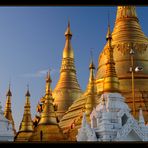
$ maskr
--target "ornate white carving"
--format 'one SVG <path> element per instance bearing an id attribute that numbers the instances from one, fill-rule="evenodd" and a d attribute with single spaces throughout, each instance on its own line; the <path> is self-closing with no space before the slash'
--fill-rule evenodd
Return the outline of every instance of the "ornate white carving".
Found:
<path id="1" fill-rule="evenodd" d="M 105 93 L 101 96 L 100 101 L 100 103 L 93 110 L 90 116 L 91 122 L 91 127 L 86 121 L 85 113 L 83 116 L 82 127 L 79 129 L 77 137 L 77 141 L 128 141 L 126 140 L 133 141 L 148 141 L 148 126 L 145 125 L 143 115 L 141 110 L 140 109 L 139 116 L 139 122 L 130 114 L 130 110 L 128 106 L 124 101 L 124 98 L 118 93 Z M 128 137 L 129 139 L 126 138 Z"/>

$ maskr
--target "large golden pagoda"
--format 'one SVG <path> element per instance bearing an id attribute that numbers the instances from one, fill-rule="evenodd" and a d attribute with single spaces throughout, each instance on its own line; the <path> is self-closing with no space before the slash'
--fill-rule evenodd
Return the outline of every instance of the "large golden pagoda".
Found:
<path id="1" fill-rule="evenodd" d="M 70 29 L 70 22 L 68 22 L 68 26 L 66 31 L 65 34 L 66 39 L 65 46 L 63 50 L 63 55 L 61 67 L 60 73 L 60 77 L 58 82 L 53 92 L 54 102 L 57 106 L 57 115 L 59 120 L 61 119 L 64 114 L 68 109 L 71 105 L 81 94 L 82 93 L 79 85 L 77 79 L 76 75 L 76 71 L 74 61 L 74 54 L 73 49 L 71 43 L 72 33 Z"/>
<path id="2" fill-rule="evenodd" d="M 12 114 L 11 105 L 11 100 L 12 94 L 10 89 L 10 85 L 9 83 L 9 88 L 7 94 L 6 93 L 7 100 L 6 98 L 6 103 L 4 111 L 4 116 L 12 123 L 12 127 L 14 132 L 14 136 L 16 133 L 16 131 L 14 122 Z"/>
<path id="3" fill-rule="evenodd" d="M 115 24 L 112 35 L 112 46 L 114 49 L 114 56 L 115 66 L 120 85 L 119 88 L 122 94 L 126 99 L 126 104 L 127 102 L 129 106 L 133 111 L 133 103 L 135 104 L 136 118 L 138 117 L 138 109 L 141 104 L 144 114 L 145 120 L 148 121 L 148 104 L 147 100 L 148 92 L 148 59 L 148 39 L 144 34 L 141 29 L 138 18 L 136 12 L 136 8 L 133 6 L 118 6 Z M 101 93 L 105 84 L 106 83 L 104 79 L 107 66 L 106 64 L 107 60 L 106 53 L 107 55 L 106 47 L 108 43 L 107 43 L 104 48 L 99 57 L 98 62 L 98 68 L 96 77 L 97 91 L 99 93 Z M 137 72 L 135 70 L 133 79 L 130 71 L 131 63 L 132 65 L 131 57 L 130 53 L 131 49 L 134 50 L 133 64 L 135 69 L 136 66 L 141 66 L 143 67 L 143 71 Z M 132 79 L 134 83 L 134 90 L 132 90 Z M 135 92 L 135 96 L 133 100 L 133 98 L 132 91 Z"/>
<path id="4" fill-rule="evenodd" d="M 29 90 L 28 88 L 26 95 L 26 100 L 24 108 L 24 112 L 22 121 L 20 125 L 19 130 L 16 135 L 14 140 L 17 141 L 24 141 L 22 142 L 28 141 L 34 130 L 33 127 L 33 122 L 31 117 L 30 106 L 30 95 Z"/>
<path id="5" fill-rule="evenodd" d="M 94 73 L 95 67 L 93 63 L 93 61 L 92 60 L 89 67 L 90 71 L 90 74 L 89 79 L 86 90 L 85 91 L 74 103 L 70 106 L 68 110 L 60 121 L 60 123 L 59 124 L 65 134 L 67 134 L 68 140 L 73 141 L 77 140 L 76 139 L 76 136 L 79 128 L 80 128 L 82 120 L 83 114 L 84 111 L 86 113 L 86 117 L 88 122 L 90 121 L 90 114 L 93 109 L 96 105 L 98 100 L 96 99 L 98 98 L 96 89 L 95 84 L 95 80 Z"/>
<path id="6" fill-rule="evenodd" d="M 44 102 L 42 108 L 41 115 L 39 121 L 36 126 L 35 125 L 34 131 L 32 135 L 29 139 L 29 141 L 38 141 L 42 142 L 42 141 L 46 142 L 65 141 L 66 139 L 66 138 L 62 131 L 57 122 L 57 119 L 54 106 L 53 103 L 54 98 L 53 100 L 50 84 L 51 86 L 51 79 L 49 73 L 47 75 L 46 84 L 46 88 L 45 93 L 46 93 L 44 97 Z"/>

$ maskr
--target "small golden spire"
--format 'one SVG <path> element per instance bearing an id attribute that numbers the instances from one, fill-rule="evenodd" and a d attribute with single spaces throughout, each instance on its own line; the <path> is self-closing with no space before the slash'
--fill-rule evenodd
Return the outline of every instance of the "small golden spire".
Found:
<path id="1" fill-rule="evenodd" d="M 89 67 L 90 73 L 89 80 L 90 82 L 94 80 L 94 74 L 95 66 L 93 60 L 93 54 L 92 49 L 90 55 L 91 53 L 91 61 Z"/>
<path id="2" fill-rule="evenodd" d="M 66 32 L 65 31 L 65 36 L 70 38 L 71 40 L 72 33 L 70 29 L 70 20 L 68 18 L 68 26 Z"/>
<path id="3" fill-rule="evenodd" d="M 6 102 L 4 113 L 4 115 L 8 120 L 12 122 L 12 125 L 13 129 L 15 135 L 16 133 L 15 126 L 12 114 L 11 105 L 11 100 L 12 94 L 10 88 L 10 84 L 9 82 L 9 86 L 6 96 L 7 97 Z"/>
<path id="4" fill-rule="evenodd" d="M 72 33 L 70 29 L 70 22 L 68 19 L 68 24 L 67 29 L 65 33 L 66 40 L 65 45 L 63 52 L 63 58 L 74 58 L 74 55 L 73 50 L 71 44 Z"/>
<path id="5" fill-rule="evenodd" d="M 8 91 L 6 95 L 7 96 L 12 96 L 12 94 L 10 88 L 10 82 L 9 85 Z"/>
<path id="6" fill-rule="evenodd" d="M 33 124 L 31 116 L 30 107 L 30 96 L 29 87 L 27 84 L 27 91 L 25 97 L 26 95 L 26 100 L 24 108 L 24 112 L 22 121 L 20 125 L 19 132 L 24 132 L 33 131 Z"/>
<path id="7" fill-rule="evenodd" d="M 95 81 L 94 75 L 95 65 L 94 67 L 92 56 L 92 52 L 91 55 L 91 62 L 89 67 L 90 73 L 89 80 L 89 84 L 88 82 L 86 93 L 87 91 L 86 95 L 87 93 L 85 107 L 85 111 L 87 118 L 88 121 L 90 121 L 90 118 L 89 118 L 94 106 L 95 102 L 94 98 L 95 94 L 95 88 L 94 79 Z"/>
<path id="8" fill-rule="evenodd" d="M 119 92 L 119 82 L 116 72 L 115 68 L 115 64 L 113 56 L 113 49 L 111 44 L 112 38 L 112 37 L 110 29 L 110 25 L 108 25 L 108 30 L 107 34 L 106 39 L 108 42 L 108 46 L 106 50 L 107 50 L 107 59 L 106 68 L 106 72 L 104 82 L 104 90 L 102 91 L 107 92 Z"/>
<path id="9" fill-rule="evenodd" d="M 110 27 L 110 26 L 109 13 L 108 11 L 108 29 L 106 37 L 106 40 L 111 42 L 112 38 Z"/>
<path id="10" fill-rule="evenodd" d="M 52 125 L 57 124 L 57 121 L 54 109 L 53 100 L 52 94 L 51 93 L 47 93 L 49 94 L 45 96 L 45 100 L 43 110 L 41 113 L 41 117 L 39 123 L 39 125 L 44 124 L 42 125 L 47 124 L 54 124 Z M 51 83 L 51 78 L 50 81 L 47 81 L 50 83 L 48 84 L 50 87 Z M 50 78 L 49 75 L 49 71 L 47 77 L 48 78 Z"/>
<path id="11" fill-rule="evenodd" d="M 47 96 L 50 92 L 51 94 L 51 86 L 50 86 L 52 81 L 50 77 L 50 72 L 48 70 L 46 78 L 46 84 L 45 93 Z"/>
<path id="12" fill-rule="evenodd" d="M 30 97 L 29 89 L 29 85 L 27 85 L 27 88 L 26 97 Z"/>

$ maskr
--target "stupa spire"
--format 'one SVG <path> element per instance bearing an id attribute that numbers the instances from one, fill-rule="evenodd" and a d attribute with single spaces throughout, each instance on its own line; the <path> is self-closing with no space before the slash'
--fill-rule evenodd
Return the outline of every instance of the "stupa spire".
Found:
<path id="1" fill-rule="evenodd" d="M 95 67 L 93 60 L 93 54 L 91 50 L 91 61 L 89 67 L 90 72 L 89 81 L 91 82 L 95 79 L 94 75 Z"/>
<path id="2" fill-rule="evenodd" d="M 68 24 L 67 29 L 65 33 L 65 36 L 70 38 L 68 39 L 71 39 L 72 35 L 72 33 L 70 29 L 70 20 L 68 18 Z"/>
<path id="3" fill-rule="evenodd" d="M 89 117 L 93 109 L 95 102 L 94 98 L 95 92 L 95 86 L 94 82 L 95 78 L 94 77 L 94 73 L 95 67 L 93 62 L 92 51 L 91 54 L 91 61 L 89 67 L 90 72 L 88 85 L 87 86 L 86 92 L 88 96 L 86 99 L 85 106 L 85 112 L 88 120 L 88 122 L 90 118 Z"/>
<path id="4" fill-rule="evenodd" d="M 53 98 L 51 92 L 49 94 L 50 88 L 51 90 L 50 86 L 52 81 L 51 80 L 49 72 L 48 72 L 46 81 L 46 85 L 48 81 L 48 91 L 46 95 L 45 96 L 44 100 L 43 109 L 41 113 L 41 117 L 39 123 L 39 125 L 43 124 L 43 125 L 47 124 L 51 124 L 52 125 L 57 124 L 57 121 L 54 108 L 53 102 Z"/>
<path id="5" fill-rule="evenodd" d="M 81 95 L 81 90 L 77 80 L 76 74 L 76 70 L 74 62 L 74 54 L 73 49 L 71 43 L 72 33 L 70 27 L 70 21 L 68 21 L 68 25 L 65 34 L 66 41 L 65 39 L 65 45 L 63 51 L 62 62 L 60 72 L 60 77 L 58 82 L 53 92 L 53 97 L 55 98 L 54 103 L 55 105 L 56 103 L 58 107 L 57 109 L 57 113 L 59 120 L 60 120 L 69 107 L 73 102 L 73 101 Z"/>
<path id="6" fill-rule="evenodd" d="M 26 98 L 24 109 L 24 112 L 22 121 L 20 125 L 19 132 L 22 132 L 33 131 L 33 124 L 31 116 L 30 105 L 30 97 L 29 86 L 27 86 L 28 88 L 27 89 L 26 96 L 25 94 Z"/>
<path id="7" fill-rule="evenodd" d="M 45 94 L 47 94 L 51 93 L 51 86 L 50 86 L 52 81 L 50 77 L 50 71 L 47 72 L 46 81 Z"/>
<path id="8" fill-rule="evenodd" d="M 107 34 L 106 39 L 108 43 L 108 45 L 106 49 L 107 55 L 106 71 L 105 76 L 104 82 L 104 86 L 103 91 L 106 92 L 118 92 L 119 90 L 119 82 L 116 72 L 115 68 L 115 64 L 113 56 L 112 38 L 111 32 L 110 29 L 110 24 L 108 24 L 108 30 Z"/>
<path id="9" fill-rule="evenodd" d="M 72 33 L 70 27 L 70 22 L 68 19 L 68 25 L 66 30 L 65 35 L 66 40 L 65 45 L 63 52 L 63 58 L 74 58 L 73 48 L 72 47 L 71 43 Z"/>
<path id="10" fill-rule="evenodd" d="M 6 97 L 6 102 L 4 111 L 4 115 L 11 123 L 12 121 L 12 125 L 13 129 L 15 135 L 16 133 L 15 126 L 12 114 L 11 103 L 11 99 L 12 95 L 10 87 L 10 83 L 9 82 L 8 92 L 7 90 Z"/>

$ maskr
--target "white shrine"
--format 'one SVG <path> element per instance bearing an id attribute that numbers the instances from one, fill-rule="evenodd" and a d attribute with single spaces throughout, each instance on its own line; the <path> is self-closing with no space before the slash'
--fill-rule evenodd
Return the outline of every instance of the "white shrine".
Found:
<path id="1" fill-rule="evenodd" d="M 141 108 L 139 110 L 139 121 L 138 121 L 131 115 L 130 110 L 128 106 L 124 101 L 124 97 L 119 93 L 105 93 L 101 96 L 99 105 L 96 106 L 93 110 L 90 116 L 91 122 L 91 124 L 87 123 L 85 115 L 85 112 L 83 115 L 82 123 L 82 127 L 78 130 L 77 141 L 148 141 L 148 126 L 145 125 L 145 123 Z"/>
<path id="2" fill-rule="evenodd" d="M 14 132 L 12 127 L 12 123 L 7 119 L 4 117 L 4 112 L 3 114 L 1 103 L 0 106 L 0 139 L 1 143 L 3 140 L 4 142 L 7 141 L 7 142 L 10 141 L 14 141 Z"/>

